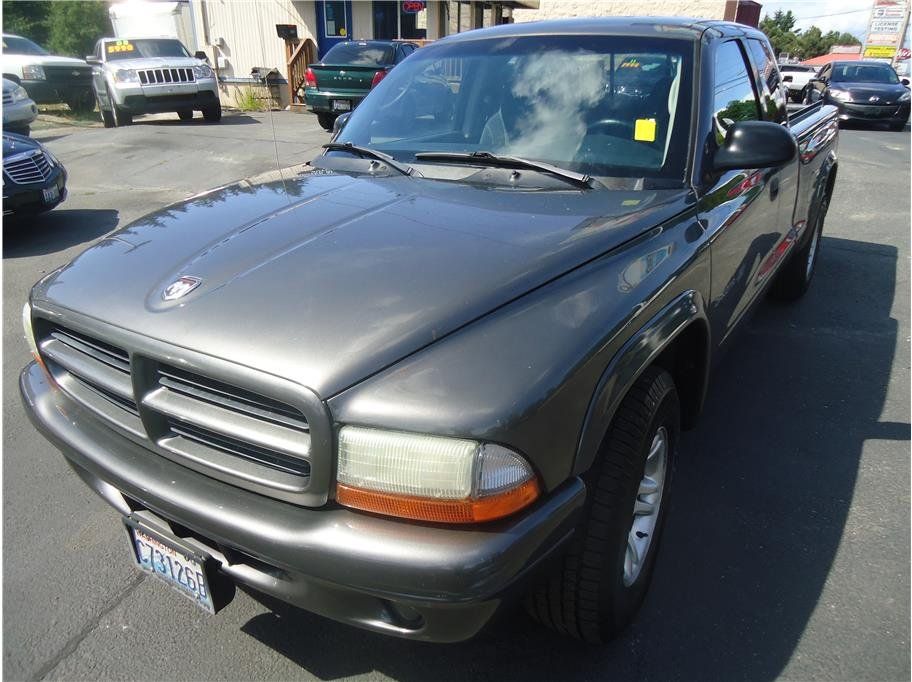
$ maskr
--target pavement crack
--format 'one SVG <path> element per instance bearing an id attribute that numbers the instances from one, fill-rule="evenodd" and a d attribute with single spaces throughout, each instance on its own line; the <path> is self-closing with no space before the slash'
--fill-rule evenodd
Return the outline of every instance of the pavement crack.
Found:
<path id="1" fill-rule="evenodd" d="M 97 613 L 91 618 L 79 632 L 68 640 L 60 650 L 36 671 L 28 680 L 42 680 L 49 674 L 65 659 L 72 654 L 89 634 L 99 626 L 100 620 L 122 603 L 145 578 L 144 574 L 140 573 L 122 589 Z"/>

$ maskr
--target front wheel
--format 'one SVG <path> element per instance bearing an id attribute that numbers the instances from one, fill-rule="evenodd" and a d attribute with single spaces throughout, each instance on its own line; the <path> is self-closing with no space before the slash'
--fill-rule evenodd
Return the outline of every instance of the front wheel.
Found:
<path id="1" fill-rule="evenodd" d="M 98 110 L 99 111 L 101 120 L 105 128 L 114 128 L 116 123 L 112 112 L 105 109 L 96 94 L 96 102 Z"/>
<path id="2" fill-rule="evenodd" d="M 220 102 L 218 100 L 216 103 L 203 109 L 203 116 L 205 121 L 210 122 L 220 122 L 222 115 L 222 110 Z"/>
<path id="3" fill-rule="evenodd" d="M 560 632 L 594 643 L 603 642 L 616 636 L 631 622 L 644 598 L 652 575 L 671 490 L 679 431 L 680 413 L 679 400 L 671 374 L 659 367 L 650 367 L 638 378 L 621 403 L 605 437 L 596 462 L 585 476 L 587 495 L 584 515 L 560 570 L 534 589 L 526 602 L 528 611 L 540 622 Z"/>
<path id="4" fill-rule="evenodd" d="M 120 127 L 132 125 L 133 121 L 133 118 L 132 114 L 121 108 L 112 99 L 113 119 L 116 127 Z"/>
<path id="5" fill-rule="evenodd" d="M 193 119 L 193 110 L 192 109 L 188 110 L 180 110 L 176 112 L 178 116 L 180 121 L 189 121 Z"/>
<path id="6" fill-rule="evenodd" d="M 830 198 L 827 193 L 821 200 L 813 225 L 811 234 L 807 238 L 806 243 L 793 253 L 789 259 L 782 267 L 770 289 L 770 295 L 774 298 L 784 301 L 791 301 L 796 300 L 805 294 L 809 287 L 815 271 L 825 217 L 828 209 Z"/>
<path id="7" fill-rule="evenodd" d="M 89 113 L 94 106 L 95 102 L 91 92 L 81 92 L 71 95 L 67 100 L 67 104 L 71 111 L 75 113 Z"/>
<path id="8" fill-rule="evenodd" d="M 889 125 L 889 129 L 893 131 L 902 131 L 906 125 L 906 120 L 901 122 L 891 122 Z"/>

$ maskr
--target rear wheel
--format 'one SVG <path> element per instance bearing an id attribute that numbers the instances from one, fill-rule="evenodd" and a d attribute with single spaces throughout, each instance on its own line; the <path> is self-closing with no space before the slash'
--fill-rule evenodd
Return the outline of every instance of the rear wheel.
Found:
<path id="1" fill-rule="evenodd" d="M 333 130 L 334 123 L 336 118 L 333 114 L 318 113 L 317 115 L 319 124 L 323 129 L 329 132 Z"/>
<path id="2" fill-rule="evenodd" d="M 527 608 L 534 618 L 560 632 L 591 642 L 604 642 L 621 632 L 635 616 L 650 582 L 667 509 L 673 475 L 680 416 L 679 400 L 672 377 L 662 368 L 650 367 L 639 377 L 622 402 L 603 442 L 597 461 L 585 476 L 588 491 L 584 516 L 559 572 L 537 586 L 527 600 Z"/>
<path id="3" fill-rule="evenodd" d="M 770 290 L 770 295 L 774 298 L 785 301 L 792 301 L 802 297 L 809 287 L 815 271 L 824 221 L 829 205 L 830 197 L 827 193 L 822 199 L 815 218 L 812 230 L 805 244 L 791 255 L 788 262 L 783 265 L 782 269 L 776 276 Z"/>
<path id="4" fill-rule="evenodd" d="M 203 116 L 205 121 L 210 122 L 220 122 L 222 115 L 222 110 L 220 102 L 218 102 L 203 109 Z"/>
<path id="5" fill-rule="evenodd" d="M 187 121 L 192 120 L 194 114 L 193 110 L 181 110 L 176 112 L 178 116 L 181 121 Z"/>

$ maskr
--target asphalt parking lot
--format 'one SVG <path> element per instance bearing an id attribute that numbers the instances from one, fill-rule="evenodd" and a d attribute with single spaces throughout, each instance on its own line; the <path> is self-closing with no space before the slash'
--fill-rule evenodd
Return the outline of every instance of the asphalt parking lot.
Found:
<path id="1" fill-rule="evenodd" d="M 240 592 L 229 607 L 213 618 L 132 567 L 118 515 L 88 489 L 28 422 L 18 398 L 17 375 L 30 357 L 20 329 L 20 310 L 32 283 L 108 233 L 151 210 L 214 186 L 277 167 L 309 160 L 329 138 L 310 115 L 283 113 L 227 116 L 221 125 L 150 120 L 124 129 L 54 128 L 36 132 L 70 171 L 69 199 L 54 212 L 23 224 L 3 226 L 3 311 L 3 666 L 7 679 L 425 679 L 690 680 L 774 679 L 907 680 L 910 675 L 910 455 L 910 138 L 909 131 L 843 129 L 839 178 L 824 233 L 818 271 L 809 295 L 793 306 L 763 303 L 713 376 L 707 408 L 699 428 L 685 436 L 672 510 L 654 582 L 638 620 L 621 639 L 598 649 L 559 638 L 517 614 L 470 643 L 445 646 L 395 640 L 351 628 L 278 604 L 263 604 Z"/>

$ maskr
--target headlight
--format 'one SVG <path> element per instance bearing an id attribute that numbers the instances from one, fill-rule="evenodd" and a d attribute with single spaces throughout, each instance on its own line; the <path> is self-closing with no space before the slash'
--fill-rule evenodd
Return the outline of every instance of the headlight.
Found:
<path id="1" fill-rule="evenodd" d="M 114 74 L 114 81 L 122 83 L 130 83 L 139 82 L 139 78 L 137 72 L 133 69 L 118 69 Z"/>
<path id="2" fill-rule="evenodd" d="M 419 520 L 447 523 L 471 523 L 487 521 L 509 515 L 528 505 L 539 496 L 539 485 L 530 464 L 518 454 L 502 446 L 470 440 L 396 432 L 345 425 L 339 432 L 337 502 L 343 505 L 377 513 Z"/>
<path id="3" fill-rule="evenodd" d="M 844 102 L 852 102 L 852 97 L 848 91 L 831 89 L 828 91 L 830 97 L 839 101 Z"/>
<path id="4" fill-rule="evenodd" d="M 29 98 L 28 92 L 21 86 L 17 86 L 12 92 L 12 102 L 14 103 L 25 100 Z"/>
<path id="5" fill-rule="evenodd" d="M 211 68 L 205 64 L 201 64 L 193 67 L 194 76 L 198 79 L 207 78 L 213 77 L 213 72 Z"/>
<path id="6" fill-rule="evenodd" d="M 909 101 L 912 94 L 908 90 L 899 96 L 898 101 L 902 102 L 905 101 Z"/>
<path id="7" fill-rule="evenodd" d="M 22 67 L 22 78 L 25 80 L 46 80 L 45 71 L 41 65 L 26 65 Z"/>

